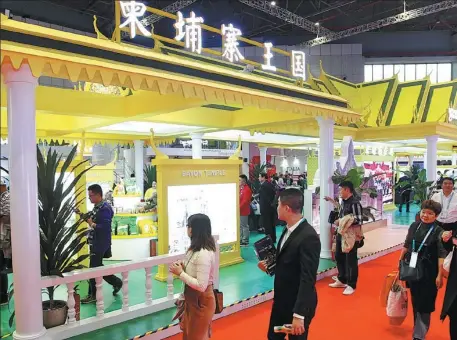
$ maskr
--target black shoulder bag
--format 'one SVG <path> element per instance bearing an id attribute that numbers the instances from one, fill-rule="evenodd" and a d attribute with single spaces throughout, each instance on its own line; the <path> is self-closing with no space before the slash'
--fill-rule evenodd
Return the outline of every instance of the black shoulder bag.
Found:
<path id="1" fill-rule="evenodd" d="M 410 282 L 415 282 L 419 281 L 423 278 L 424 272 L 422 261 L 419 254 L 423 247 L 426 241 L 433 231 L 436 226 L 432 225 L 429 230 L 424 239 L 420 245 L 417 251 L 417 264 L 413 267 L 410 266 L 410 262 L 404 259 L 400 261 L 400 271 L 399 276 L 400 280 Z M 415 252 L 415 240 L 413 237 L 412 244 L 412 257 Z M 420 229 L 421 225 L 420 223 L 415 233 Z"/>

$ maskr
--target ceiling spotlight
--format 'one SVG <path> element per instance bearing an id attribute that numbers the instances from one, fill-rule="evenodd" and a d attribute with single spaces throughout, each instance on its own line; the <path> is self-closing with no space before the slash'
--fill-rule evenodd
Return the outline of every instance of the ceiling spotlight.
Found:
<path id="1" fill-rule="evenodd" d="M 276 6 L 276 1 L 271 1 L 270 4 L 272 6 Z"/>
<path id="2" fill-rule="evenodd" d="M 315 26 L 319 26 L 320 25 L 318 21 L 317 23 L 316 21 Z"/>

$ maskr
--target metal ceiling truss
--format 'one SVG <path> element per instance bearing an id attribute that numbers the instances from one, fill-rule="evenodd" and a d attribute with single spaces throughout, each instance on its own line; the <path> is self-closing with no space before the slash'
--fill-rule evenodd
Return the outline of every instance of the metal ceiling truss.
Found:
<path id="1" fill-rule="evenodd" d="M 314 46 L 341 39 L 362 33 L 403 22 L 413 19 L 450 9 L 457 7 L 457 0 L 447 0 L 423 7 L 411 10 L 389 17 L 342 31 L 338 32 L 333 32 L 314 39 L 301 44 L 303 46 Z M 243 2 L 245 0 L 239 0 Z"/>
<path id="2" fill-rule="evenodd" d="M 170 13 L 175 13 L 188 6 L 196 2 L 198 0 L 179 0 L 181 1 L 176 1 L 161 10 Z M 141 23 L 146 27 L 153 24 L 158 21 L 164 17 L 154 14 L 148 16 L 141 20 Z"/>
<path id="3" fill-rule="evenodd" d="M 320 35 L 320 34 L 329 35 L 333 33 L 333 32 L 327 29 L 316 24 L 316 23 L 295 14 L 285 9 L 278 6 L 271 6 L 270 1 L 254 0 L 239 0 L 239 2 L 256 9 L 278 18 L 293 25 L 300 27 L 310 32 Z"/>

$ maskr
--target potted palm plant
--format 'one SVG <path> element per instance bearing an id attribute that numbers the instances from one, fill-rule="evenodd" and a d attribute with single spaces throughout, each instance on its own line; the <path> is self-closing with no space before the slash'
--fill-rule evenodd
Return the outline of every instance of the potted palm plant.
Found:
<path id="1" fill-rule="evenodd" d="M 411 188 L 413 195 L 412 201 L 421 204 L 425 200 L 430 199 L 436 188 L 436 182 L 427 180 L 427 174 L 426 169 L 419 169 L 413 166 L 409 171 L 402 171 L 405 176 L 404 179 L 395 185 L 395 188 L 400 190 L 406 187 Z M 419 219 L 419 213 L 416 214 L 416 221 L 420 220 Z"/>
<path id="2" fill-rule="evenodd" d="M 85 161 L 81 161 L 71 168 L 78 147 L 75 145 L 64 160 L 50 147 L 45 158 L 38 146 L 37 157 L 38 187 L 39 215 L 39 225 L 41 256 L 41 276 L 60 276 L 71 271 L 84 268 L 82 262 L 88 258 L 89 254 L 79 255 L 80 250 L 86 245 L 88 228 L 82 226 L 83 220 L 79 218 L 75 221 L 71 221 L 76 209 L 83 200 L 81 196 L 85 188 L 77 187 L 79 180 L 90 168 L 86 168 Z M 57 286 L 46 287 L 48 300 L 42 302 L 44 327 L 49 328 L 61 325 L 66 322 L 68 309 L 66 301 L 55 300 L 55 293 Z M 66 177 L 67 170 L 78 174 L 71 180 Z M 10 328 L 14 319 L 14 311 L 9 320 Z M 10 300 L 14 293 L 12 289 L 9 295 Z"/>
<path id="3" fill-rule="evenodd" d="M 348 171 L 347 175 L 342 175 L 337 169 L 332 177 L 332 182 L 336 185 L 338 185 L 344 181 L 350 181 L 354 186 L 355 191 L 354 195 L 360 199 L 364 193 L 369 195 L 370 198 L 377 198 L 378 194 L 376 187 L 371 185 L 373 178 L 383 174 L 377 174 L 364 177 L 364 167 L 357 167 Z M 362 207 L 362 214 L 364 221 L 369 221 L 371 218 L 374 222 L 375 220 L 373 212 L 378 210 L 371 206 L 366 207 Z M 339 209 L 336 205 L 335 208 L 337 210 Z"/>
<path id="4" fill-rule="evenodd" d="M 150 188 L 152 187 L 154 182 L 156 182 L 156 178 L 157 176 L 156 171 L 156 167 L 152 165 L 146 165 L 144 168 L 144 190 L 145 192 Z"/>
<path id="5" fill-rule="evenodd" d="M 260 187 L 259 175 L 262 173 L 266 172 L 267 166 L 266 168 L 266 164 L 257 164 L 251 163 L 250 166 L 249 172 L 249 176 L 250 184 L 253 195 L 258 194 Z"/>
<path id="6" fill-rule="evenodd" d="M 55 151 L 49 150 L 45 159 L 39 148 L 37 153 L 38 175 L 39 221 L 41 253 L 41 276 L 60 276 L 71 271 L 84 268 L 82 262 L 88 258 L 89 254 L 79 255 L 80 250 L 87 244 L 87 227 L 82 227 L 83 220 L 79 218 L 75 222 L 70 222 L 76 209 L 83 200 L 80 196 L 86 188 L 76 187 L 81 178 L 90 168 L 85 168 L 86 161 L 79 162 L 71 170 L 70 167 L 76 155 L 77 146 L 74 146 L 64 161 Z M 54 295 L 57 287 L 52 286 L 47 288 L 49 300 L 43 302 L 43 319 L 45 327 L 54 327 L 65 323 L 67 315 L 67 306 L 65 301 L 54 300 Z M 65 176 L 68 169 L 78 174 L 70 181 Z"/>

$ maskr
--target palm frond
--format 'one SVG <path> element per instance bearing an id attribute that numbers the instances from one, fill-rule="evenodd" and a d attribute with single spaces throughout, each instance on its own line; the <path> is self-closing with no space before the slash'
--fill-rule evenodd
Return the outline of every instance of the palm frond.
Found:
<path id="1" fill-rule="evenodd" d="M 249 176 L 251 188 L 253 194 L 257 194 L 260 188 L 260 184 L 259 177 L 260 174 L 266 171 L 266 164 L 251 164 L 250 167 Z"/>
<path id="2" fill-rule="evenodd" d="M 157 180 L 157 176 L 156 167 L 153 165 L 148 165 L 150 164 L 146 165 L 143 171 L 144 171 L 144 192 L 153 186 L 153 182 L 156 182 Z"/>

